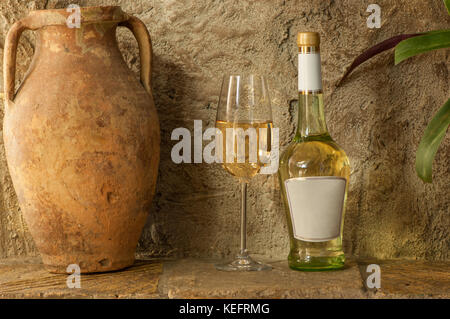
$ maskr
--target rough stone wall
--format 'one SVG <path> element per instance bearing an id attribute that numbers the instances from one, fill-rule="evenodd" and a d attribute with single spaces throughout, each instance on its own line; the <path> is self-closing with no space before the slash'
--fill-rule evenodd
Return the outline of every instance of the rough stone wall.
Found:
<path id="1" fill-rule="evenodd" d="M 33 9 L 62 8 L 73 2 L 82 5 L 119 5 L 145 22 L 152 36 L 154 48 L 154 66 L 153 81 L 155 101 L 161 121 L 162 148 L 159 178 L 153 208 L 138 247 L 140 253 L 152 255 L 199 256 L 228 256 L 237 252 L 239 240 L 239 184 L 218 165 L 196 164 L 173 164 L 169 153 L 176 142 L 170 139 L 172 130 L 177 127 L 193 128 L 193 119 L 202 119 L 204 128 L 214 125 L 222 74 L 231 71 L 255 71 L 271 75 L 274 121 L 281 129 L 282 150 L 293 137 L 297 116 L 296 98 L 297 54 L 295 42 L 296 31 L 315 30 L 322 34 L 322 65 L 327 121 L 332 136 L 346 151 L 351 161 L 352 171 L 344 233 L 345 252 L 349 254 L 382 258 L 413 258 L 433 260 L 449 260 L 450 222 L 450 161 L 450 139 L 447 133 L 434 163 L 433 184 L 424 184 L 416 175 L 414 169 L 415 152 L 427 123 L 449 96 L 449 49 L 426 54 L 394 66 L 392 52 L 383 54 L 360 67 L 340 89 L 334 87 L 353 58 L 365 48 L 397 34 L 449 28 L 450 20 L 441 0 L 363 0 L 302 0 L 221 1 L 205 0 L 70 1 L 40 0 L 33 1 L 1 0 L 0 5 L 0 53 L 9 26 Z M 288 235 L 276 176 L 258 176 L 251 183 L 249 197 L 248 245 L 252 252 L 274 258 L 285 259 L 288 249 Z M 10 179 L 2 145 L 0 152 L 0 257 L 37 254 L 35 247 L 22 218 Z M 19 44 L 17 77 L 22 78 L 33 55 L 34 40 L 32 32 L 27 32 Z M 119 30 L 120 46 L 130 67 L 138 74 L 139 62 L 136 43 L 128 31 Z M 382 25 L 380 29 L 368 29 L 366 25 L 366 6 L 375 2 L 382 7 Z"/>

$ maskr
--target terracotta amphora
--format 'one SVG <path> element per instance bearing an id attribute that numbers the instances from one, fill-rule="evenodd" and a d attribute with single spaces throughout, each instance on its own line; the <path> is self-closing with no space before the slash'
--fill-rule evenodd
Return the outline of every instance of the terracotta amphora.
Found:
<path id="1" fill-rule="evenodd" d="M 82 273 L 111 271 L 133 265 L 136 247 L 151 206 L 158 170 L 160 147 L 159 123 L 151 92 L 151 59 L 152 51 L 150 37 L 145 25 L 137 18 L 125 13 L 117 6 L 80 8 L 80 24 L 76 27 L 76 10 L 69 12 L 65 9 L 34 11 L 11 27 L 7 36 L 4 49 L 4 78 L 5 110 L 3 134 L 9 170 L 23 215 L 44 263 L 51 272 L 64 273 L 69 265 L 77 263 Z M 35 30 L 36 44 L 33 59 L 21 87 L 15 90 L 15 74 L 16 52 L 19 39 L 23 30 Z M 140 82 L 129 69 L 124 61 L 116 41 L 116 28 L 122 26 L 128 28 L 134 35 L 139 45 L 141 66 Z"/>

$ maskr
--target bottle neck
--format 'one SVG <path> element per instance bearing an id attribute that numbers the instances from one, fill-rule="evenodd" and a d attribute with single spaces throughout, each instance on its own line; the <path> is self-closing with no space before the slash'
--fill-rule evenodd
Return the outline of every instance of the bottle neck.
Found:
<path id="1" fill-rule="evenodd" d="M 299 94 L 298 103 L 299 107 L 297 132 L 296 137 L 302 139 L 310 137 L 319 136 L 323 137 L 329 135 L 325 119 L 323 107 L 323 99 L 321 73 L 320 53 L 317 47 L 299 47 L 299 61 L 298 65 L 299 69 L 298 78 L 299 76 L 298 86 Z"/>
<path id="2" fill-rule="evenodd" d="M 299 92 L 299 98 L 298 123 L 296 137 L 305 138 L 315 136 L 327 136 L 329 135 L 325 119 L 323 107 L 323 96 L 322 92 Z"/>

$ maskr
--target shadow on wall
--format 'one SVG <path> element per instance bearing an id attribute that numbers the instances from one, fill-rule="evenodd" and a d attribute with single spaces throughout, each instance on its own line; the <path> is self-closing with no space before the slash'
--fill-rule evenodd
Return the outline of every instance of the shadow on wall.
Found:
<path id="1" fill-rule="evenodd" d="M 157 185 L 153 201 L 153 205 L 142 235 L 138 245 L 138 252 L 147 255 L 151 255 L 164 256 L 177 254 L 177 251 L 171 246 L 170 233 L 167 232 L 167 223 L 178 224 L 178 221 L 171 218 L 174 213 L 179 214 L 183 214 L 183 205 L 176 205 L 176 201 L 172 202 L 168 199 L 167 192 L 181 195 L 186 183 L 182 166 L 172 162 L 171 157 L 171 150 L 173 143 L 171 140 L 171 132 L 178 127 L 188 127 L 187 119 L 183 119 L 181 105 L 179 102 L 185 95 L 186 74 L 183 72 L 182 68 L 158 55 L 153 54 L 153 62 L 152 81 L 154 101 L 157 109 L 160 123 L 161 137 L 161 151 Z"/>
<path id="2" fill-rule="evenodd" d="M 210 118 L 205 118 L 205 115 L 195 111 L 191 101 L 197 101 L 195 90 L 191 90 L 194 79 L 183 71 L 181 67 L 161 56 L 154 54 L 153 87 L 155 104 L 158 110 L 161 130 L 161 155 L 157 186 L 152 209 L 138 246 L 138 252 L 147 255 L 179 256 L 184 255 L 200 255 L 205 253 L 202 249 L 209 250 L 211 246 L 205 245 L 205 241 L 213 243 L 216 231 L 213 225 L 217 224 L 216 207 L 221 204 L 216 201 L 222 194 L 209 181 L 219 179 L 215 174 L 214 165 L 186 163 L 177 164 L 172 161 L 171 154 L 172 148 L 178 141 L 171 141 L 171 135 L 174 128 L 183 127 L 189 129 L 191 133 L 191 144 L 193 148 L 193 120 L 202 120 L 205 129 L 206 123 L 212 122 Z M 206 114 L 215 116 L 215 110 L 211 109 Z"/>

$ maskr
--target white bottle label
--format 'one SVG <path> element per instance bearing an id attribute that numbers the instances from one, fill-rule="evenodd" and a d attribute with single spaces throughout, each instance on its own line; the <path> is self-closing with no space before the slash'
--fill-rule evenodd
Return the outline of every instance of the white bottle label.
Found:
<path id="1" fill-rule="evenodd" d="M 306 177 L 292 178 L 285 181 L 285 186 L 291 218 L 294 238 L 305 241 L 312 242 L 317 242 L 328 241 L 339 237 L 341 227 L 346 185 L 346 179 L 341 177 L 326 176 L 327 177 Z"/>
<path id="2" fill-rule="evenodd" d="M 321 66 L 320 53 L 300 53 L 298 56 L 298 91 L 315 91 L 322 90 Z"/>

